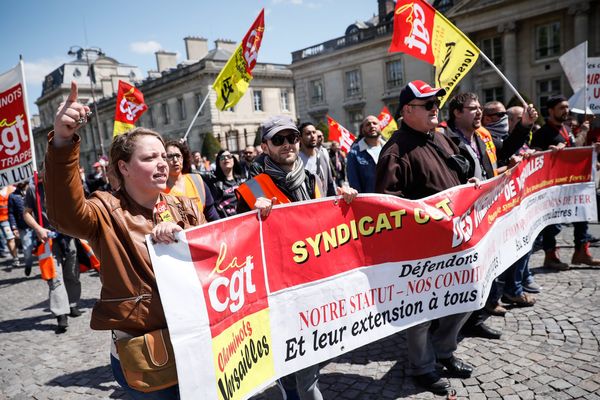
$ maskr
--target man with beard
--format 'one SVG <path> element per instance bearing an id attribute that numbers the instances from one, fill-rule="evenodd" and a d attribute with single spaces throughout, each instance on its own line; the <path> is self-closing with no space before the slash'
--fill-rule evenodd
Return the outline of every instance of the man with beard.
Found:
<path id="1" fill-rule="evenodd" d="M 244 150 L 242 154 L 242 159 L 240 164 L 242 169 L 244 179 L 248 179 L 252 177 L 251 172 L 251 166 L 255 159 L 257 155 L 257 153 L 254 146 L 247 146 Z"/>
<path id="2" fill-rule="evenodd" d="M 300 148 L 299 157 L 303 163 L 306 170 L 319 177 L 321 185 L 319 188 L 322 194 L 329 196 L 335 195 L 335 186 L 331 169 L 329 165 L 329 158 L 319 149 L 318 132 L 313 123 L 307 122 L 300 125 L 298 129 L 301 133 L 300 142 Z"/>
<path id="3" fill-rule="evenodd" d="M 275 116 L 267 120 L 262 126 L 262 148 L 265 155 L 263 172 L 238 187 L 236 194 L 238 198 L 237 209 L 239 213 L 257 209 L 264 219 L 270 214 L 273 204 L 303 201 L 321 197 L 319 191 L 319 178 L 305 169 L 298 156 L 299 152 L 300 132 L 291 119 L 285 116 Z M 280 379 L 278 383 L 284 392 L 287 399 L 322 400 L 322 395 L 318 387 L 319 364 L 301 370 Z M 343 196 L 344 200 L 349 203 L 358 195 L 355 189 L 339 187 L 336 194 Z"/>
<path id="4" fill-rule="evenodd" d="M 566 147 L 571 147 L 575 146 L 575 138 L 567 129 L 563 123 L 569 119 L 569 104 L 567 99 L 562 94 L 548 97 L 546 104 L 549 116 L 545 125 L 535 132 L 532 138 L 531 147 L 540 150 L 549 150 L 547 149 L 559 150 Z M 600 266 L 600 260 L 594 259 L 589 250 L 589 243 L 592 238 L 588 231 L 588 222 L 573 222 L 574 232 L 575 251 L 572 257 L 572 264 L 584 264 L 592 266 Z M 560 224 L 548 225 L 542 232 L 542 245 L 545 252 L 544 267 L 559 270 L 567 270 L 570 268 L 568 264 L 561 261 L 558 255 L 556 244 L 556 237 L 562 228 Z"/>
<path id="5" fill-rule="evenodd" d="M 399 129 L 395 132 L 382 149 L 376 171 L 375 191 L 414 200 L 423 198 L 464 183 L 466 178 L 466 170 L 459 171 L 457 166 L 450 168 L 445 160 L 450 156 L 464 160 L 459 154 L 457 146 L 447 137 L 436 130 L 438 123 L 439 102 L 438 97 L 446 94 L 444 88 L 434 88 L 422 81 L 412 81 L 405 86 L 400 93 L 399 106 L 403 119 Z M 442 378 L 436 370 L 436 360 L 443 365 L 452 377 L 469 378 L 474 368 L 452 355 L 457 348 L 457 336 L 469 313 L 459 313 L 437 319 L 438 327 L 434 332 L 429 332 L 433 321 L 427 321 L 407 329 L 407 340 L 409 369 L 418 385 L 434 393 L 444 395 L 450 390 L 450 383 L 446 378 Z"/>
<path id="6" fill-rule="evenodd" d="M 376 166 L 378 162 L 380 153 L 385 142 L 381 137 L 381 130 L 378 118 L 372 115 L 368 115 L 363 121 L 361 125 L 361 130 L 362 138 L 352 145 L 346 159 L 347 163 L 346 170 L 348 181 L 350 186 L 357 189 L 359 193 L 373 193 L 375 190 L 375 180 Z"/>

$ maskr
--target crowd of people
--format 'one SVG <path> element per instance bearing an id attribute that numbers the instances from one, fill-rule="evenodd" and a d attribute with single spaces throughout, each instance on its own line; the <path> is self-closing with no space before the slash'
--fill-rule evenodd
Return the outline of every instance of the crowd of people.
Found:
<path id="1" fill-rule="evenodd" d="M 273 205 L 337 195 L 349 203 L 360 193 L 381 193 L 409 199 L 419 199 L 458 185 L 491 179 L 537 151 L 591 144 L 590 121 L 572 116 L 567 99 L 560 94 L 547 99 L 548 118 L 542 128 L 536 126 L 538 113 L 533 105 L 506 108 L 497 100 L 482 105 L 474 92 L 457 93 L 448 101 L 448 121 L 439 121 L 440 98 L 446 91 L 415 80 L 404 87 L 399 97 L 399 129 L 385 142 L 377 116 L 369 115 L 362 121 L 358 138 L 346 155 L 335 141 L 326 147 L 323 134 L 312 121 L 297 124 L 287 116 L 273 116 L 261 124 L 262 145 L 246 147 L 239 155 L 227 149 L 220 150 L 212 164 L 197 151 L 191 152 L 183 141 L 166 141 L 156 132 L 140 127 L 113 139 L 109 159 L 98 160 L 89 176 L 79 165 L 80 138 L 76 131 L 87 122 L 89 108 L 77 102 L 77 86 L 73 83 L 68 100 L 59 108 L 39 182 L 24 182 L 0 190 L 1 251 L 8 251 L 15 267 L 21 267 L 17 239 L 23 254 L 25 275 L 31 275 L 34 249 L 51 239 L 57 272 L 48 280 L 50 310 L 57 319 L 57 333 L 65 333 L 69 317 L 79 317 L 81 239 L 99 255 L 102 290 L 91 316 L 91 329 L 113 331 L 110 356 L 114 377 L 134 398 L 179 398 L 176 384 L 146 394 L 131 385 L 116 348 L 138 336 L 168 328 L 144 237 L 149 233 L 156 242 L 172 243 L 180 230 L 255 209 L 264 217 L 269 215 Z M 535 294 L 541 291 L 529 267 L 530 251 L 495 280 L 484 308 L 472 313 L 455 314 L 407 328 L 409 369 L 418 385 L 437 394 L 449 393 L 450 381 L 439 374 L 440 365 L 450 377 L 469 378 L 474 368 L 454 355 L 460 335 L 499 339 L 502 333 L 484 324 L 489 315 L 504 316 L 508 311 L 506 306 L 529 307 L 536 303 Z M 319 365 L 315 365 L 278 380 L 286 399 L 323 399 L 318 385 Z M 575 250 L 570 264 L 600 265 L 589 251 L 589 243 L 598 240 L 589 234 L 587 222 L 575 223 Z M 544 267 L 564 271 L 570 266 L 559 258 L 555 239 L 561 225 L 551 225 L 543 230 L 538 241 L 545 252 Z"/>

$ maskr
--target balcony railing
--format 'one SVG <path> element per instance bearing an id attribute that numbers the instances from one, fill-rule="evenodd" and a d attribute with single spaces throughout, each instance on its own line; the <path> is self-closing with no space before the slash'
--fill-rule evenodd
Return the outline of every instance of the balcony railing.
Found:
<path id="1" fill-rule="evenodd" d="M 327 41 L 310 47 L 292 52 L 292 63 L 313 57 L 333 52 L 340 49 L 368 41 L 391 34 L 393 30 L 393 21 L 390 21 L 383 24 L 365 29 L 360 30 L 354 33 L 333 39 Z"/>

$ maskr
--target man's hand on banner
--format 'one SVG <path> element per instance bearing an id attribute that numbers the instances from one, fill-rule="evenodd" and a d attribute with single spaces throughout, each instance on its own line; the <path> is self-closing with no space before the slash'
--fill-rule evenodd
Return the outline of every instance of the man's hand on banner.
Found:
<path id="1" fill-rule="evenodd" d="M 472 177 L 468 179 L 467 183 L 473 184 L 475 189 L 479 189 L 481 186 L 480 180 L 479 179 L 475 177 Z"/>
<path id="2" fill-rule="evenodd" d="M 558 151 L 566 147 L 566 144 L 564 143 L 559 143 L 556 145 L 551 145 L 550 144 L 549 149 L 553 151 Z"/>
<path id="3" fill-rule="evenodd" d="M 529 127 L 533 126 L 539 115 L 533 104 L 529 104 L 529 105 L 524 111 L 521 120 L 522 125 L 528 127 Z"/>
<path id="4" fill-rule="evenodd" d="M 345 185 L 337 187 L 337 195 L 340 196 L 349 204 L 356 198 L 358 194 L 357 190 Z"/>
<path id="5" fill-rule="evenodd" d="M 182 227 L 172 222 L 167 222 L 163 221 L 158 224 L 152 229 L 151 236 L 152 240 L 156 243 L 171 244 L 169 243 L 177 242 L 176 236 L 177 232 L 182 231 Z"/>
<path id="6" fill-rule="evenodd" d="M 272 206 L 277 203 L 277 198 L 275 197 L 269 200 L 269 199 L 263 197 L 259 197 L 256 201 L 255 205 L 255 209 L 259 210 L 260 216 L 264 218 L 266 218 L 270 213 L 272 209 Z"/>
<path id="7" fill-rule="evenodd" d="M 523 159 L 523 157 L 519 155 L 513 155 L 509 158 L 508 167 L 510 169 L 519 164 Z"/>
<path id="8" fill-rule="evenodd" d="M 66 101 L 61 103 L 57 112 L 54 123 L 54 137 L 53 144 L 58 147 L 71 143 L 75 131 L 81 127 L 87 120 L 90 110 L 88 107 L 77 102 L 78 94 L 78 88 L 76 82 L 72 81 L 69 95 Z"/>

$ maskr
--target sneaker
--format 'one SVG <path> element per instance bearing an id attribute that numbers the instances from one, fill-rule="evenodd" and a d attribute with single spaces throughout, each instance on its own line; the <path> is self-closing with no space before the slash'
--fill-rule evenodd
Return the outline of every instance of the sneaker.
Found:
<path id="1" fill-rule="evenodd" d="M 564 263 L 560 260 L 558 256 L 558 252 L 556 248 L 545 251 L 545 257 L 543 267 L 553 269 L 560 271 L 565 271 L 570 268 L 568 264 Z"/>
<path id="2" fill-rule="evenodd" d="M 21 264 L 19 258 L 15 258 L 14 260 L 13 258 L 12 267 L 15 268 L 20 268 L 21 266 Z"/>
<path id="3" fill-rule="evenodd" d="M 77 307 L 70 307 L 70 312 L 69 316 L 72 317 L 78 317 L 82 315 L 82 311 Z"/>
<path id="4" fill-rule="evenodd" d="M 509 304 L 513 304 L 518 307 L 530 307 L 534 305 L 536 301 L 534 297 L 524 292 L 517 296 L 513 296 L 506 294 L 503 295 L 502 300 L 505 303 Z"/>
<path id="5" fill-rule="evenodd" d="M 66 314 L 64 315 L 59 315 L 57 318 L 57 327 L 55 331 L 56 334 L 61 334 L 66 332 L 67 331 L 68 323 L 68 318 Z"/>
<path id="6" fill-rule="evenodd" d="M 571 263 L 576 265 L 583 264 L 591 266 L 600 266 L 600 260 L 594 258 L 591 254 L 589 249 L 590 245 L 589 243 L 584 243 L 580 248 L 576 248 L 573 254 Z"/>
<path id="7" fill-rule="evenodd" d="M 538 284 L 534 281 L 532 281 L 522 285 L 523 290 L 526 292 L 535 294 L 540 293 L 543 288 L 542 286 Z"/>

